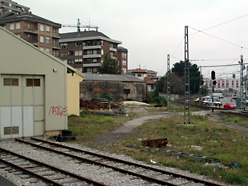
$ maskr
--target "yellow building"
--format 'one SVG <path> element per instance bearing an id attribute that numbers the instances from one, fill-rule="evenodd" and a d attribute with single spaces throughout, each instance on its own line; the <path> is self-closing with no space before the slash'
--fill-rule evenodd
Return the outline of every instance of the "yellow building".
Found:
<path id="1" fill-rule="evenodd" d="M 79 82 L 83 80 L 83 75 L 71 67 L 49 54 L 40 50 L 32 45 L 13 34 L 0 26 L 0 52 L 1 50 L 0 60 L 0 138 L 7 138 L 33 136 L 40 135 L 55 134 L 62 130 L 67 129 L 67 118 L 68 114 L 79 114 Z"/>

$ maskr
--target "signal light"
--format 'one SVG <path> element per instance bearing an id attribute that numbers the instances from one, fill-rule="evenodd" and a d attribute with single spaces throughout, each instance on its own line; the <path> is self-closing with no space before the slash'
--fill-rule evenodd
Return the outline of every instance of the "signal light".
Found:
<path id="1" fill-rule="evenodd" d="M 213 84 L 213 85 L 217 85 L 215 84 L 217 83 L 214 79 Z"/>
<path id="2" fill-rule="evenodd" d="M 211 79 L 214 80 L 215 80 L 215 71 L 212 71 L 211 74 Z"/>

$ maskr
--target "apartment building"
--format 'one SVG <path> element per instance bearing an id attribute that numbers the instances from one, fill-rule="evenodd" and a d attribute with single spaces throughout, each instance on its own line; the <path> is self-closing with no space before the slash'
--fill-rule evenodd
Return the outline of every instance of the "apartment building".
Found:
<path id="1" fill-rule="evenodd" d="M 127 74 L 128 72 L 128 50 L 125 48 L 121 46 L 119 46 L 118 49 L 118 53 L 117 58 L 118 60 L 119 70 L 121 73 L 122 74 Z"/>
<path id="2" fill-rule="evenodd" d="M 61 60 L 82 72 L 87 73 L 96 73 L 99 71 L 99 67 L 102 65 L 103 61 L 104 54 L 109 53 L 109 55 L 119 61 L 119 67 L 121 72 L 126 73 L 127 71 L 127 49 L 123 48 L 118 48 L 118 45 L 122 43 L 122 42 L 110 38 L 101 32 L 89 30 L 81 31 L 79 30 L 78 32 L 66 33 L 60 34 L 61 37 L 59 41 L 61 47 L 59 56 Z M 118 60 L 118 52 L 122 53 L 121 54 Z"/>
<path id="3" fill-rule="evenodd" d="M 13 0 L 0 0 L 0 17 L 9 13 L 21 14 L 22 13 L 28 13 L 30 9 L 29 7 L 24 6 L 12 1 Z"/>
<path id="4" fill-rule="evenodd" d="M 5 15 L 0 18 L 0 25 L 18 36 L 23 39 L 29 42 L 40 49 L 49 53 L 57 57 L 59 56 L 59 48 L 60 50 L 59 41 L 59 28 L 61 28 L 61 24 L 56 23 L 38 16 L 31 13 L 22 13 L 20 14 L 10 13 L 6 15 Z"/>

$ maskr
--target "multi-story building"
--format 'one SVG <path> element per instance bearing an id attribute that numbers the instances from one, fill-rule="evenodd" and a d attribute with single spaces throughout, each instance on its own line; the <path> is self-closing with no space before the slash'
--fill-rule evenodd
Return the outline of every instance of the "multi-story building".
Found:
<path id="1" fill-rule="evenodd" d="M 9 13 L 13 13 L 17 14 L 24 13 L 28 13 L 30 8 L 19 4 L 15 2 L 14 2 L 11 0 L 0 0 L 0 17 Z"/>
<path id="2" fill-rule="evenodd" d="M 60 59 L 66 63 L 77 69 L 81 72 L 88 73 L 86 72 L 93 73 L 98 73 L 99 69 L 103 62 L 103 58 L 106 53 L 109 53 L 110 56 L 118 61 L 117 55 L 118 57 L 118 44 L 121 44 L 121 42 L 110 38 L 104 34 L 100 32 L 96 31 L 78 31 L 78 32 L 66 33 L 60 34 L 61 37 L 59 41 L 61 49 L 60 50 Z M 127 50 L 120 48 L 120 52 L 124 54 L 119 65 L 120 70 L 125 73 L 124 66 L 127 70 Z"/>
<path id="3" fill-rule="evenodd" d="M 56 23 L 51 21 L 35 15 L 31 13 L 23 13 L 19 14 L 12 13 L 5 15 L 0 18 L 0 25 L 25 40 L 29 42 L 40 49 L 49 53 L 57 57 L 59 56 L 59 37 L 60 39 L 59 32 L 59 28 L 61 28 L 61 24 Z"/>
<path id="4" fill-rule="evenodd" d="M 121 73 L 122 74 L 127 74 L 128 72 L 128 50 L 125 48 L 121 46 L 119 46 L 118 49 L 118 55 L 117 57 L 118 61 L 119 69 Z"/>

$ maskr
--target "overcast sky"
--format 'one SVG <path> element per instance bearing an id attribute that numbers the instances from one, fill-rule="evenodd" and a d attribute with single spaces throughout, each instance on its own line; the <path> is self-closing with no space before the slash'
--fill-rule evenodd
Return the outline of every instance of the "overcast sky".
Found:
<path id="1" fill-rule="evenodd" d="M 100 31 L 111 38 L 122 42 L 122 46 L 129 50 L 128 68 L 133 69 L 139 67 L 152 70 L 157 71 L 159 75 L 164 75 L 167 70 L 167 54 L 171 55 L 171 67 L 180 60 L 184 60 L 184 29 L 186 25 L 189 26 L 189 57 L 192 62 L 202 67 L 202 72 L 204 76 L 209 77 L 212 70 L 216 71 L 216 77 L 231 77 L 231 73 L 239 74 L 239 66 L 225 67 L 203 67 L 209 65 L 221 65 L 238 64 L 241 53 L 244 57 L 244 63 L 248 58 L 248 0 L 70 0 L 66 1 L 56 0 L 44 0 L 40 1 L 34 0 L 13 0 L 22 5 L 29 7 L 33 14 L 40 16 L 63 25 L 76 25 L 79 18 L 82 26 L 90 24 L 98 26 Z M 74 32 L 77 28 L 62 28 L 59 32 Z M 197 33 L 195 29 L 203 31 Z"/>

